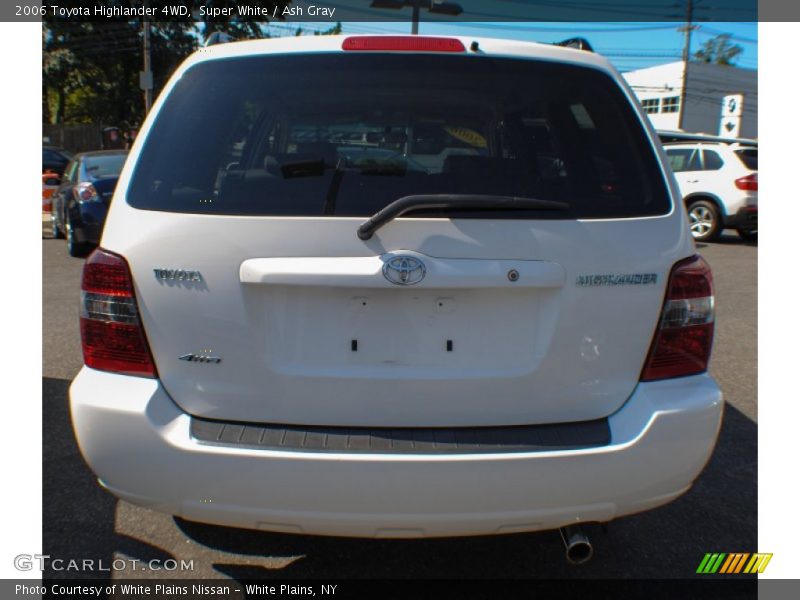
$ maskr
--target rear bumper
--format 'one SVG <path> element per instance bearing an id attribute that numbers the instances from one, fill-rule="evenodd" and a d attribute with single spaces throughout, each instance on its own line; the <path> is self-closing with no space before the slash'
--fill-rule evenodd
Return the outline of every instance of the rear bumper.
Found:
<path id="1" fill-rule="evenodd" d="M 724 221 L 725 227 L 743 230 L 746 231 L 758 231 L 758 206 L 744 206 L 732 215 L 729 215 Z"/>
<path id="2" fill-rule="evenodd" d="M 397 454 L 289 452 L 204 444 L 190 437 L 190 416 L 179 410 L 156 380 L 109 374 L 84 367 L 72 384 L 70 392 L 72 418 L 82 453 L 105 487 L 124 500 L 195 521 L 282 532 L 368 537 L 421 537 L 490 534 L 551 529 L 579 521 L 607 521 L 667 503 L 687 490 L 707 462 L 717 438 L 723 407 L 722 393 L 708 374 L 640 385 L 625 405 L 609 418 L 611 445 L 576 450 L 493 454 Z"/>
<path id="3" fill-rule="evenodd" d="M 107 207 L 102 203 L 89 203 L 80 206 L 73 216 L 73 223 L 74 233 L 77 241 L 98 244 L 100 240 L 107 213 Z"/>

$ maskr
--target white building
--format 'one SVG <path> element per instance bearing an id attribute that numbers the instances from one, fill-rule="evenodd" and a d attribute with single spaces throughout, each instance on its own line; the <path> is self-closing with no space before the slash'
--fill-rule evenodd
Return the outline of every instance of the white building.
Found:
<path id="1" fill-rule="evenodd" d="M 680 61 L 629 72 L 623 75 L 639 99 L 656 129 L 675 130 L 681 129 L 686 132 L 749 138 L 757 138 L 757 110 L 758 106 L 757 83 L 757 71 L 730 66 L 698 62 L 688 62 L 686 101 L 684 108 L 680 104 L 683 73 L 686 63 Z"/>

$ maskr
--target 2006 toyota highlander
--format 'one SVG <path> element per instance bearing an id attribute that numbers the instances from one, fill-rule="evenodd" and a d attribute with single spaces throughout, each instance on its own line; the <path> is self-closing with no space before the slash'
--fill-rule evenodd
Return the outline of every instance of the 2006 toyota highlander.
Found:
<path id="1" fill-rule="evenodd" d="M 104 487 L 124 500 L 196 521 L 282 532 L 374 537 L 425 537 L 533 531 L 606 521 L 663 505 L 688 490 L 713 451 L 722 415 L 722 393 L 707 371 L 714 326 L 712 275 L 695 248 L 679 193 L 657 138 L 631 91 L 607 60 L 591 52 L 549 45 L 487 39 L 410 36 L 322 36 L 216 44 L 194 54 L 173 75 L 141 129 L 116 188 L 100 246 L 84 264 L 80 321 L 85 365 L 71 386 L 71 413 L 82 453 Z"/>

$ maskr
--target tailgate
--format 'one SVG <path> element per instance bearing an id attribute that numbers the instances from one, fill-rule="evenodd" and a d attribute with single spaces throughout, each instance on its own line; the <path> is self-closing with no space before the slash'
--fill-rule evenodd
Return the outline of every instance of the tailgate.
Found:
<path id="1" fill-rule="evenodd" d="M 247 54 L 248 45 L 231 45 L 221 59 L 203 59 L 178 72 L 145 125 L 122 174 L 103 237 L 103 246 L 126 257 L 133 273 L 141 314 L 162 384 L 181 409 L 198 416 L 228 420 L 313 425 L 415 426 L 501 425 L 580 421 L 607 416 L 619 408 L 635 388 L 656 326 L 670 265 L 692 252 L 685 215 L 673 209 L 667 180 L 642 114 L 619 76 L 581 53 L 530 46 L 530 57 L 492 56 L 492 42 L 481 42 L 482 53 L 343 52 L 340 41 L 327 39 L 325 52 L 300 54 Z M 366 242 L 356 235 L 361 223 L 400 197 L 425 195 L 529 198 L 529 209 L 499 205 L 464 211 L 445 206 L 390 220 Z M 546 212 L 541 200 L 567 208 Z"/>
<path id="2" fill-rule="evenodd" d="M 360 220 L 328 222 L 332 239 L 352 241 L 346 245 L 318 239 L 313 245 L 316 256 L 283 256 L 287 241 L 309 226 L 306 220 L 230 220 L 222 229 L 213 217 L 161 216 L 154 234 L 128 249 L 143 320 L 163 385 L 184 411 L 209 418 L 316 425 L 441 426 L 544 423 L 587 420 L 609 415 L 622 405 L 635 387 L 657 322 L 669 268 L 662 255 L 671 240 L 658 220 L 642 221 L 633 239 L 621 223 L 554 222 L 536 225 L 510 221 L 494 229 L 489 240 L 484 221 L 398 220 L 367 248 L 354 235 Z M 396 285 L 383 276 L 382 267 L 395 256 L 414 257 L 426 266 L 425 279 L 414 285 Z M 159 279 L 152 269 L 173 266 L 199 269 L 202 282 Z M 188 264 L 183 249 L 195 239 L 216 240 L 194 251 Z M 630 246 L 646 240 L 650 251 L 631 253 Z M 624 276 L 614 285 L 609 276 Z M 180 360 L 190 353 L 198 360 Z M 570 240 L 585 240 L 580 248 Z M 333 257 L 334 245 L 343 256 Z"/>

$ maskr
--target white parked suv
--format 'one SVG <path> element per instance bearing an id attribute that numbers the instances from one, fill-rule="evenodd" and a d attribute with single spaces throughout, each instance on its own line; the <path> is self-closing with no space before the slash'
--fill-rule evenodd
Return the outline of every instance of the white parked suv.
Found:
<path id="1" fill-rule="evenodd" d="M 237 42 L 209 47 L 191 56 L 174 74 L 142 127 L 117 186 L 99 249 L 86 260 L 82 282 L 81 329 L 85 365 L 70 388 L 72 419 L 83 455 L 104 487 L 124 500 L 196 521 L 280 532 L 393 538 L 510 533 L 603 522 L 666 504 L 688 490 L 713 452 L 723 409 L 721 390 L 707 372 L 715 321 L 711 272 L 697 254 L 664 151 L 622 77 L 604 58 L 586 51 L 503 40 L 398 36 L 319 37 Z M 575 561 L 589 557 L 588 546 L 573 528 L 564 531 Z"/>
<path id="2" fill-rule="evenodd" d="M 666 152 L 675 175 L 690 218 L 690 228 L 697 241 L 714 241 L 725 228 L 736 229 L 742 239 L 751 240 L 756 237 L 758 228 L 758 182 L 757 147 L 734 144 L 703 142 L 666 144 Z"/>

